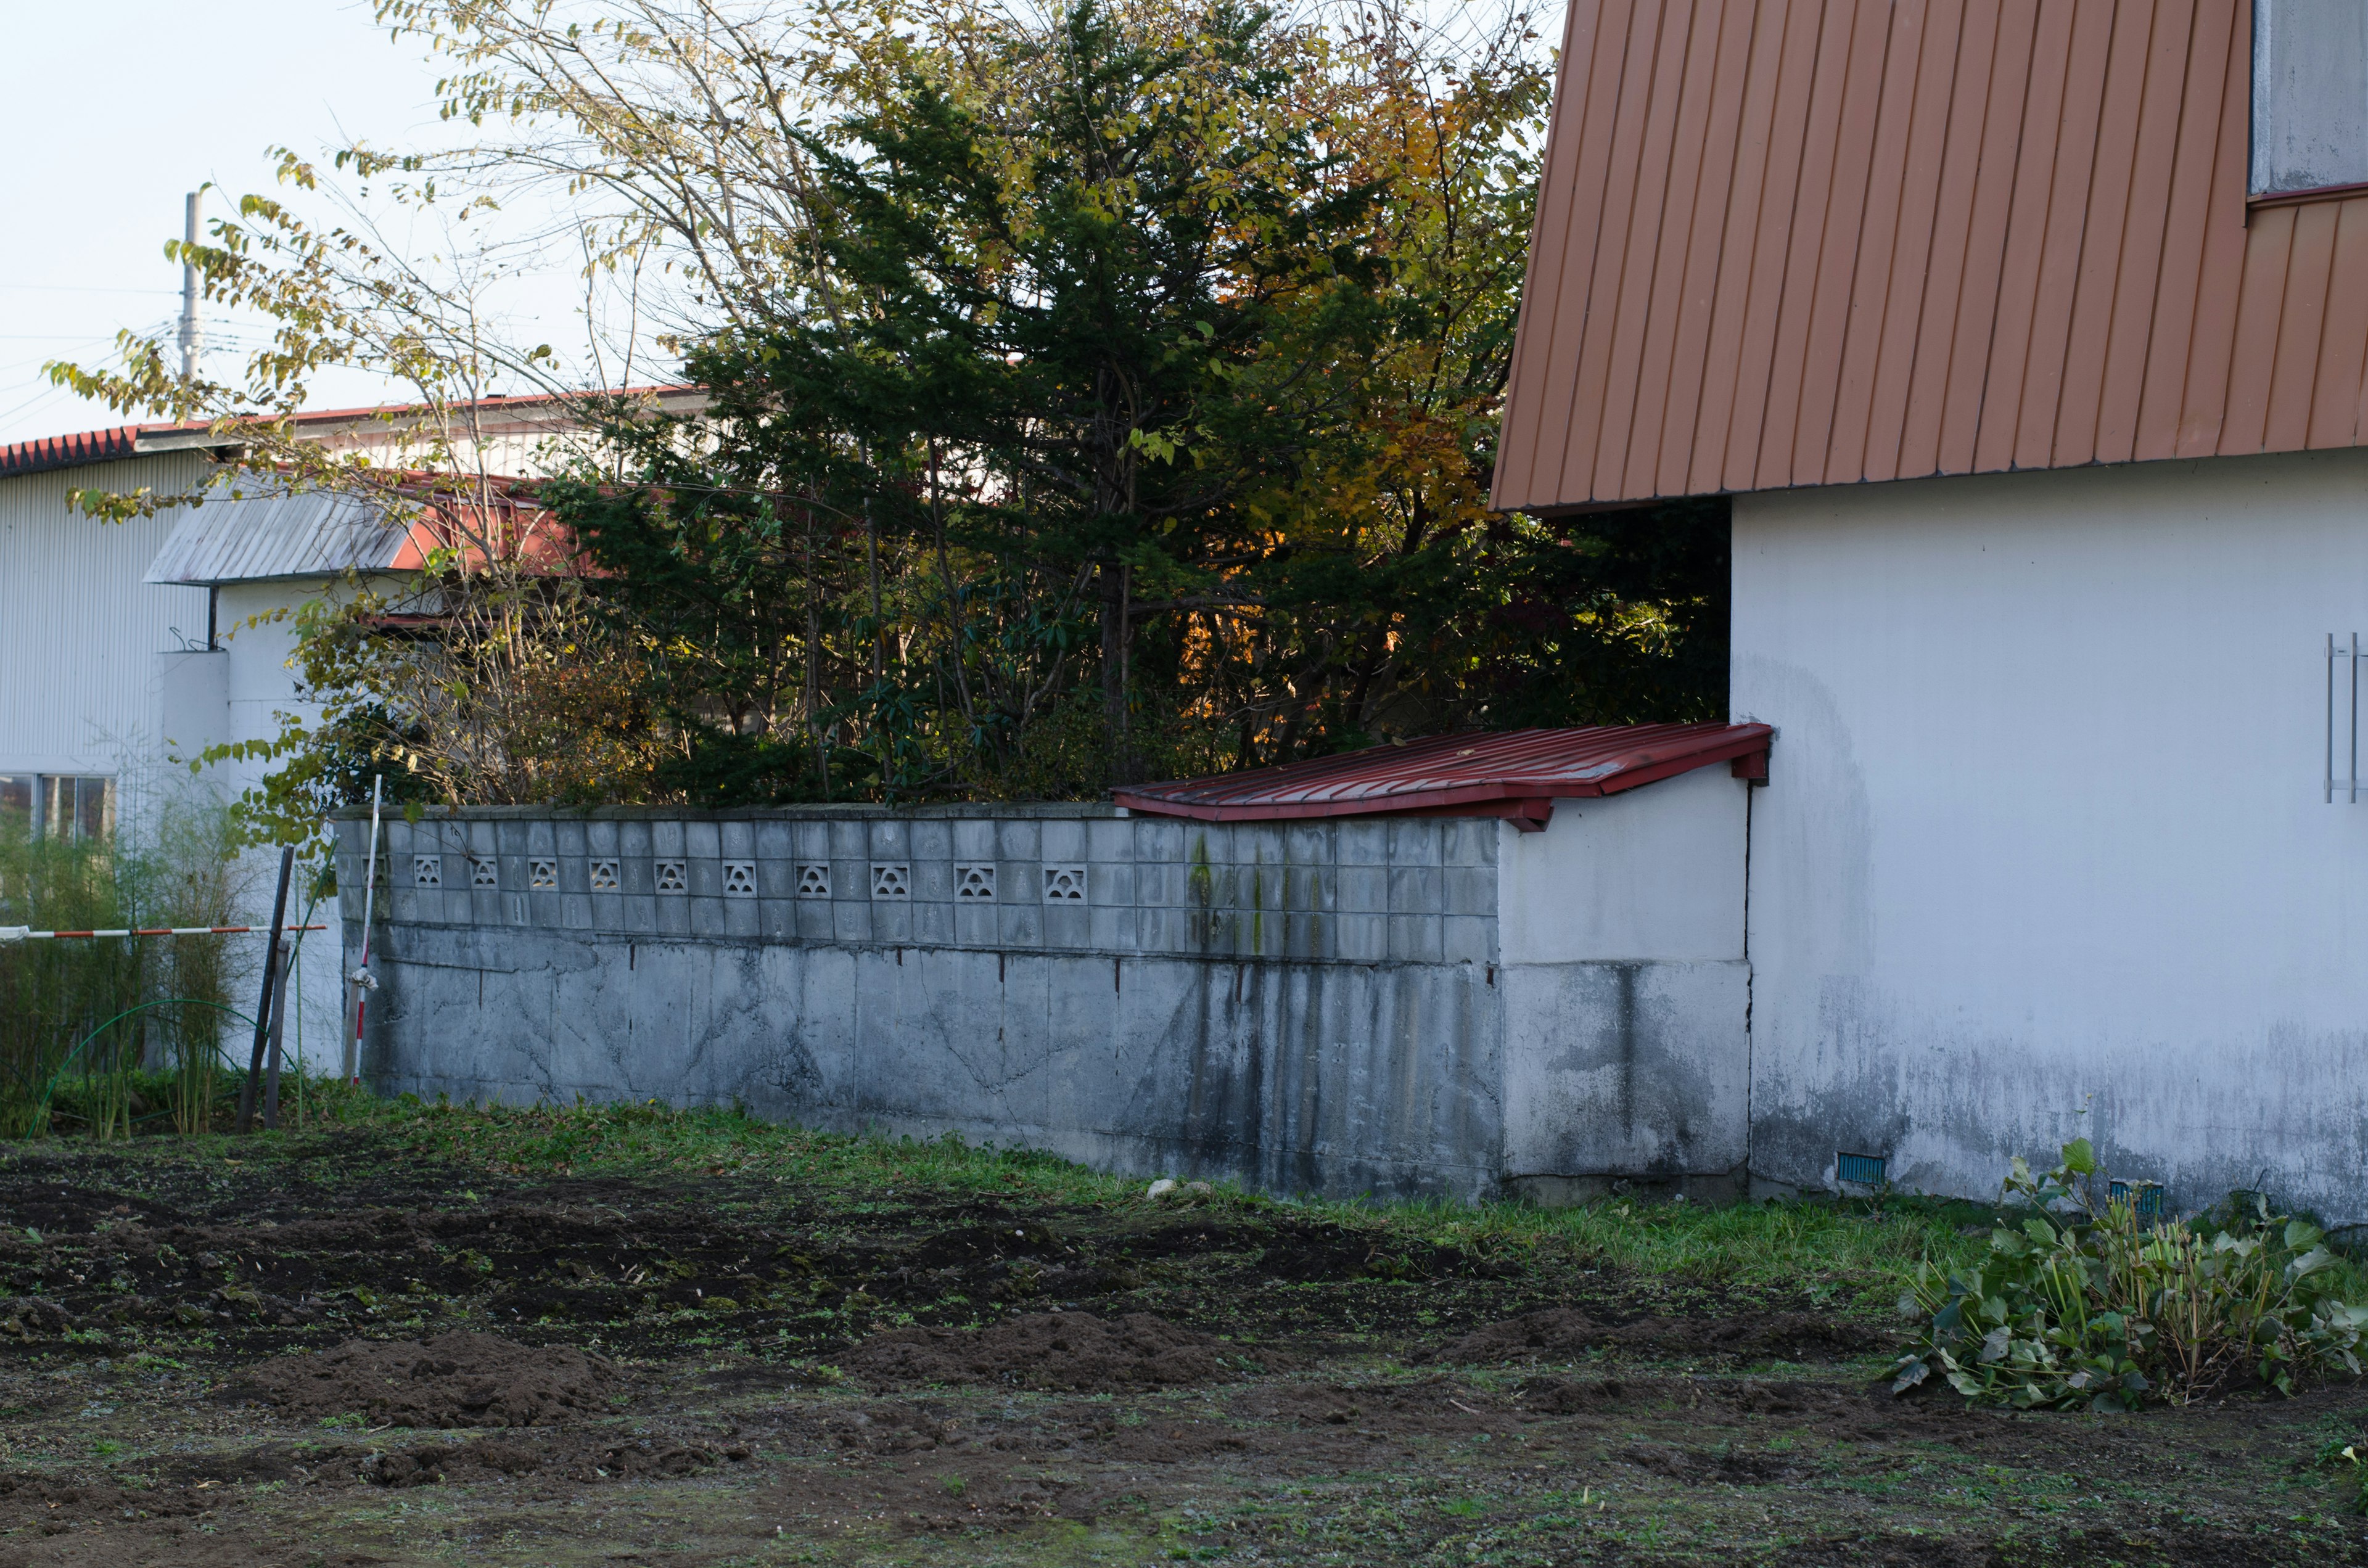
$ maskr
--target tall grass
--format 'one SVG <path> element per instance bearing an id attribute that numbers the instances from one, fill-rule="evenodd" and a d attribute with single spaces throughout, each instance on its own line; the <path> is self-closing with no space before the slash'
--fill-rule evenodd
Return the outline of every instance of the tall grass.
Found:
<path id="1" fill-rule="evenodd" d="M 222 1019 L 234 986 L 255 957 L 227 946 L 235 937 L 29 941 L 0 945 L 0 1138 L 34 1137 L 69 1121 L 98 1137 L 128 1136 L 137 1109 L 134 1076 L 152 1062 L 170 1073 L 172 1119 L 182 1132 L 203 1131 L 211 1114 Z M 32 835 L 22 820 L 0 818 L 0 925 L 63 929 L 229 924 L 239 891 L 233 823 L 224 808 L 200 801 L 164 807 L 138 841 Z M 57 1113 L 60 1085 L 73 1084 L 71 1116 Z"/>

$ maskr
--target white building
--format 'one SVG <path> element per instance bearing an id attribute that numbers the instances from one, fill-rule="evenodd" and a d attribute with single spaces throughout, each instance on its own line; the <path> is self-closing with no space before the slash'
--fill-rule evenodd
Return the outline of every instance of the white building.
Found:
<path id="1" fill-rule="evenodd" d="M 293 625 L 269 617 L 317 595 L 348 570 L 399 569 L 406 533 L 358 503 L 324 495 L 269 495 L 248 475 L 234 500 L 222 494 L 120 523 L 99 521 L 71 504 L 72 490 L 168 497 L 203 494 L 222 476 L 230 441 L 207 427 L 149 425 L 0 446 L 0 810 L 20 814 L 40 833 L 136 835 L 172 792 L 196 787 L 226 800 L 258 782 L 266 766 L 226 761 L 192 777 L 182 763 L 214 744 L 277 737 L 282 712 L 305 710 L 290 662 Z M 452 460 L 511 475 L 547 472 L 555 446 L 572 427 L 564 401 L 541 397 L 491 400 L 473 408 Z M 299 416 L 298 434 L 336 451 L 362 451 L 379 467 L 397 469 L 426 442 L 422 424 L 409 410 L 343 410 Z M 293 987 L 308 1058 L 340 1038 L 341 991 L 335 941 L 308 942 Z M 256 919 L 268 917 L 268 869 L 259 864 L 248 879 Z M 696 404 L 696 394 L 670 391 L 658 400 L 670 410 Z M 335 930 L 334 899 L 314 915 Z"/>
<path id="2" fill-rule="evenodd" d="M 1759 1182 L 1827 1187 L 1857 1173 L 1941 1193 L 1992 1192 L 2008 1158 L 2089 1134 L 2115 1176 L 2163 1182 L 2180 1206 L 2254 1187 L 2346 1222 L 2368 1221 L 2368 819 L 2354 642 L 2368 617 L 2368 28 L 2351 0 L 2050 0 L 2004 12 L 1864 0 L 1789 9 L 1770 0 L 1573 0 L 1497 485 L 1497 504 L 1547 516 L 1692 495 L 1733 496 L 1732 717 L 1775 727 L 1770 785 L 1754 793 L 1748 835 L 1749 1169 Z"/>

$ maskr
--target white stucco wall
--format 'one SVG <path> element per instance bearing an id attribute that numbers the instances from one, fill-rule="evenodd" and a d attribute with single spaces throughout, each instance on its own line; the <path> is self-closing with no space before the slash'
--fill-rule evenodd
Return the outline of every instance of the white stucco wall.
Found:
<path id="1" fill-rule="evenodd" d="M 1939 480 L 1739 497 L 1735 506 L 1732 713 L 1778 727 L 1771 782 L 1754 801 L 1748 925 L 1754 970 L 1754 1171 L 1782 1181 L 1823 1183 L 1837 1148 L 1891 1154 L 1894 1181 L 1926 1190 L 1989 1193 L 2011 1153 L 2044 1154 L 2076 1132 L 2094 1137 L 2116 1174 L 2163 1180 L 2191 1207 L 2254 1184 L 2344 1221 L 2368 1215 L 2368 805 L 2323 804 L 2324 636 L 2368 631 L 2368 451 L 2350 451 Z"/>
<path id="2" fill-rule="evenodd" d="M 292 611 L 328 585 L 323 581 L 294 580 L 226 584 L 220 589 L 217 612 L 226 663 L 220 681 L 225 703 L 219 733 L 229 742 L 269 741 L 279 736 L 282 712 L 313 717 L 317 705 L 300 699 L 297 673 L 290 665 L 298 633 Z M 322 901 L 312 920 L 329 928 L 305 936 L 290 982 L 291 1003 L 283 1049 L 291 1062 L 301 1048 L 308 1071 L 336 1072 L 347 1028 L 337 928 L 340 916 L 335 895 Z M 249 850 L 244 869 L 256 921 L 268 920 L 276 885 L 277 850 Z M 212 766 L 205 775 L 231 796 L 259 785 L 274 763 L 234 760 Z M 303 887 L 291 888 L 289 923 L 295 924 L 302 914 Z"/>
<path id="3" fill-rule="evenodd" d="M 1501 973 L 1505 1012 L 1506 1174 L 1550 1197 L 1566 1196 L 1552 1184 L 1646 1176 L 1683 1187 L 1693 1177 L 1725 1183 L 1740 1173 L 1747 1154 L 1749 975 L 1743 943 L 1748 787 L 1722 763 L 1600 800 L 1562 800 L 1543 833 L 1500 828 L 1497 858 Z"/>

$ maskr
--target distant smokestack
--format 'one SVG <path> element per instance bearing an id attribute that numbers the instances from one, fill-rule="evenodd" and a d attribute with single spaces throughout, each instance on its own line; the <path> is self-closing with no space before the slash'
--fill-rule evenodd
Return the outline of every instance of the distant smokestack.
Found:
<path id="1" fill-rule="evenodd" d="M 199 270 L 185 250 L 183 300 L 177 339 L 182 359 L 181 377 L 186 383 L 195 381 L 203 343 L 202 326 L 199 314 Z M 200 230 L 201 191 L 187 195 L 185 217 L 185 246 L 195 247 L 199 242 Z"/>

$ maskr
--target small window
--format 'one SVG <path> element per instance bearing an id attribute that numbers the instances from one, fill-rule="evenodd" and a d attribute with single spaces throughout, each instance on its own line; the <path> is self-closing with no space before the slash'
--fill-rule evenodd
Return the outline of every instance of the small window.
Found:
<path id="1" fill-rule="evenodd" d="M 69 840 L 106 838 L 113 834 L 116 812 L 115 779 L 103 776 L 19 775 L 0 776 L 0 820 L 11 820 L 33 835 L 59 836 Z"/>
<path id="2" fill-rule="evenodd" d="M 2256 198 L 2368 184 L 2368 7 L 2359 0 L 2255 0 L 2250 192 Z"/>

